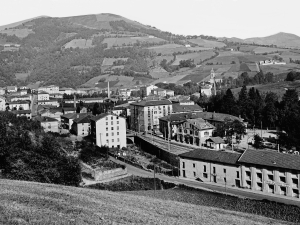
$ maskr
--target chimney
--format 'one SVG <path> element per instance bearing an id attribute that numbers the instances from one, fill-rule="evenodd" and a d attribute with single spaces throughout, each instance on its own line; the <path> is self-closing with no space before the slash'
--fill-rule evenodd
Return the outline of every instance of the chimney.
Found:
<path id="1" fill-rule="evenodd" d="M 108 83 L 108 98 L 110 98 L 110 93 L 109 80 Z"/>

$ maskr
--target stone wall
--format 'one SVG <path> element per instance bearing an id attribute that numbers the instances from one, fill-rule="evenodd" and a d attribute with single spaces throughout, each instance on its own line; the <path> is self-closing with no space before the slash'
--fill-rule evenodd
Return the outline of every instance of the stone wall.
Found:
<path id="1" fill-rule="evenodd" d="M 107 179 L 110 179 L 119 176 L 127 174 L 127 170 L 126 166 L 125 169 L 121 168 L 117 168 L 109 170 L 95 169 L 94 169 L 90 166 L 82 162 L 80 162 L 81 166 L 81 172 L 83 172 L 91 175 L 91 177 L 93 177 L 95 181 L 99 181 Z"/>

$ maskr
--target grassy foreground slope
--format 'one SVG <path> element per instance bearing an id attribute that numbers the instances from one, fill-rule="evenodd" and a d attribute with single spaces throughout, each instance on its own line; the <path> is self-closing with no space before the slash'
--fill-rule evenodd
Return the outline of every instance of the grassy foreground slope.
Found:
<path id="1" fill-rule="evenodd" d="M 213 208 L 166 200 L 162 200 L 146 197 L 120 193 L 77 188 L 64 186 L 28 182 L 5 180 L 0 180 L 0 224 L 101 224 L 194 224 L 255 224 L 288 224 L 283 222 L 243 213 L 239 213 Z"/>

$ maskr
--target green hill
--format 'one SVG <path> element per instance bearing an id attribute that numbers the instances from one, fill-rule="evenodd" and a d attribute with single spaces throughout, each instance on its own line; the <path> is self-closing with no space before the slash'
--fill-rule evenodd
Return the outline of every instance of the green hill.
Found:
<path id="1" fill-rule="evenodd" d="M 207 207 L 167 200 L 162 200 L 128 194 L 79 188 L 56 185 L 20 181 L 4 180 L 0 180 L 0 224 L 78 224 L 82 225 L 87 224 L 155 224 L 179 224 L 183 225 L 198 224 L 212 225 L 223 224 L 245 224 L 249 225 L 254 224 L 258 225 L 262 224 L 289 224 L 283 222 L 270 219 L 264 217 Z"/>

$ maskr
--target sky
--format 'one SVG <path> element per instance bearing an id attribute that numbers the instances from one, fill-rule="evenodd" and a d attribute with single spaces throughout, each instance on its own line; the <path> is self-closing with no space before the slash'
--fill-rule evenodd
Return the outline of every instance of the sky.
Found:
<path id="1" fill-rule="evenodd" d="M 209 35 L 219 37 L 236 37 L 240 38 L 261 37 L 268 36 L 280 32 L 292 33 L 300 36 L 300 27 L 298 23 L 299 19 L 300 0 L 212 0 L 10 0 L 1 2 L 0 26 L 43 15 L 54 17 L 61 17 L 105 13 L 110 13 L 119 15 L 139 22 L 144 24 L 153 26 L 161 30 L 184 35 Z"/>

